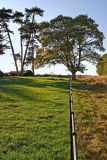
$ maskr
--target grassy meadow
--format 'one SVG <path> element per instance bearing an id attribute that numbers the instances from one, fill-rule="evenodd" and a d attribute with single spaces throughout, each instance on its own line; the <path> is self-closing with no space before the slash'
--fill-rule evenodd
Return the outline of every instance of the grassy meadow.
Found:
<path id="1" fill-rule="evenodd" d="M 69 111 L 69 81 L 67 78 L 49 77 L 5 77 L 0 79 L 0 160 L 70 160 L 70 150 Z M 79 160 L 107 160 L 107 83 L 97 83 L 94 81 L 90 81 L 78 79 L 77 81 L 73 82 L 73 104 L 75 115 L 75 124 L 77 135 L 77 139 Z"/>

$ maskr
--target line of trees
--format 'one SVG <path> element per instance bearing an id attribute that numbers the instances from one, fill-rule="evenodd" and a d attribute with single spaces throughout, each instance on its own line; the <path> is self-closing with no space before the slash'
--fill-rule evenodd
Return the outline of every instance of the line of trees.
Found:
<path id="1" fill-rule="evenodd" d="M 98 26 L 93 19 L 85 15 L 80 15 L 73 19 L 73 18 L 65 16 L 60 15 L 53 19 L 49 22 L 43 22 L 38 24 L 36 21 L 36 15 L 43 16 L 43 10 L 37 7 L 34 7 L 30 9 L 26 8 L 24 13 L 17 11 L 14 12 L 10 9 L 6 9 L 4 8 L 0 9 L 0 54 L 3 54 L 5 49 L 11 49 L 17 73 L 19 74 L 18 64 L 17 63 L 19 59 L 21 66 L 21 73 L 23 73 L 25 65 L 31 64 L 33 73 L 34 73 L 34 65 L 36 69 L 37 68 L 43 66 L 47 64 L 51 65 L 52 64 L 54 65 L 58 63 L 64 64 L 72 74 L 73 79 L 76 79 L 76 71 L 84 72 L 85 66 L 81 63 L 84 61 L 88 61 L 94 64 L 99 60 L 100 56 L 97 51 L 104 51 L 103 43 L 104 37 L 103 32 L 99 31 Z M 9 24 L 11 21 L 18 24 L 19 26 L 18 28 L 20 36 L 20 53 L 15 54 L 14 49 L 12 42 L 11 35 L 14 32 L 9 29 Z"/>
<path id="2" fill-rule="evenodd" d="M 32 7 L 34 8 L 28 9 L 26 8 L 24 13 L 17 11 L 13 12 L 12 9 L 6 9 L 4 8 L 0 9 L 0 54 L 3 54 L 6 48 L 7 49 L 11 49 L 15 65 L 17 73 L 19 74 L 18 61 L 19 60 L 21 64 L 21 71 L 19 72 L 23 73 L 24 69 L 24 66 L 27 65 L 32 64 L 32 70 L 34 74 L 34 62 L 35 56 L 34 58 L 35 49 L 37 46 L 37 31 L 38 25 L 36 21 L 36 17 L 37 15 L 42 16 L 44 11 L 41 9 L 37 7 Z M 20 36 L 20 51 L 19 53 L 15 53 L 14 48 L 12 41 L 11 34 L 14 34 L 13 31 L 12 32 L 9 28 L 10 21 L 19 25 L 18 29 Z"/>

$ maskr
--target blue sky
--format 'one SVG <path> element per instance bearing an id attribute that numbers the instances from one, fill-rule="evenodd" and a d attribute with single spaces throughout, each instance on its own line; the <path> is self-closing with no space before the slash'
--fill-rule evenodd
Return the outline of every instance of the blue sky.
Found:
<path id="1" fill-rule="evenodd" d="M 105 36 L 104 44 L 105 50 L 106 48 L 105 52 L 107 52 L 107 16 L 106 12 L 107 4 L 107 0 L 63 0 L 0 0 L 0 8 L 4 7 L 6 8 L 10 8 L 14 10 L 18 10 L 22 11 L 26 8 L 30 8 L 34 6 L 35 6 L 39 7 L 45 11 L 44 14 L 44 16 L 42 18 L 38 18 L 38 21 L 48 21 L 61 14 L 67 16 L 73 17 L 77 16 L 81 14 L 88 14 L 88 16 L 94 19 L 99 26 L 99 29 L 103 32 Z M 13 58 L 14 57 L 10 56 L 11 52 L 9 49 L 7 52 L 6 50 L 6 55 L 0 56 L 0 69 L 4 71 L 5 72 L 12 70 L 14 70 Z M 53 66 L 49 68 L 47 67 L 36 70 L 35 73 L 48 73 L 65 74 L 69 73 L 66 68 L 62 65 L 56 65 L 54 68 Z M 88 70 L 84 73 L 93 75 L 96 74 L 96 67 L 88 63 L 85 63 L 87 67 Z M 15 51 L 18 52 L 19 52 L 18 40 L 18 34 L 17 34 L 13 37 L 12 38 L 14 43 Z M 12 30 L 15 26 L 11 26 Z"/>

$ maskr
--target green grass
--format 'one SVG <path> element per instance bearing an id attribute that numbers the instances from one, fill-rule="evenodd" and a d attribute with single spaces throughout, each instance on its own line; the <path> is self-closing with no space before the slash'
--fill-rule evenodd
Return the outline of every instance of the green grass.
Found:
<path id="1" fill-rule="evenodd" d="M 40 77 L 36 78 L 28 77 L 9 77 L 0 79 L 0 160 L 69 160 L 70 151 L 69 124 L 69 97 L 68 93 L 69 83 L 68 79 L 64 78 L 44 78 Z M 77 82 L 73 82 L 73 95 L 76 127 L 79 158 L 79 160 L 103 160 L 107 159 L 107 115 L 106 117 L 107 109 L 107 85 L 101 85 L 89 84 L 85 82 L 75 81 Z"/>

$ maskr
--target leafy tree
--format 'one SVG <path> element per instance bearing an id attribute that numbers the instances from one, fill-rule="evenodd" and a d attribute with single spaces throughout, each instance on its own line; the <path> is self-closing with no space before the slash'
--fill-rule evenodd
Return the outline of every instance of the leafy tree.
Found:
<path id="1" fill-rule="evenodd" d="M 19 24 L 21 29 L 21 26 L 22 28 L 24 14 L 22 12 L 16 11 L 13 13 L 13 22 Z M 22 70 L 23 56 L 23 45 L 21 33 L 20 34 L 20 43 L 21 49 L 20 53 L 15 54 L 15 57 L 18 62 L 18 59 L 21 63 L 21 72 L 22 74 Z"/>
<path id="2" fill-rule="evenodd" d="M 96 66 L 97 68 L 97 73 L 100 75 L 107 75 L 107 54 L 106 54 L 102 55 L 102 56 L 99 60 Z"/>
<path id="3" fill-rule="evenodd" d="M 60 15 L 59 16 L 53 19 L 49 22 L 42 22 L 39 26 L 39 39 L 42 47 L 37 50 L 37 58 L 35 62 L 35 66 L 43 65 L 48 64 L 52 64 L 61 63 L 65 65 L 72 74 L 73 79 L 76 79 L 76 72 L 79 71 L 83 72 L 85 70 L 85 66 L 81 63 L 84 61 L 88 61 L 94 63 L 99 59 L 99 55 L 96 50 L 104 51 L 103 45 L 103 41 L 104 37 L 103 33 L 99 31 L 98 26 L 93 19 L 90 18 L 86 15 L 80 15 L 73 19 L 73 18 Z"/>
<path id="4" fill-rule="evenodd" d="M 0 44 L 0 48 L 1 52 L 0 52 L 2 55 L 4 48 L 5 50 L 7 46 L 7 49 L 11 48 L 15 64 L 17 73 L 19 73 L 18 64 L 17 66 L 18 60 L 21 62 L 21 72 L 23 72 L 25 63 L 26 64 L 29 63 L 29 59 L 30 59 L 30 63 L 32 63 L 32 69 L 34 73 L 34 67 L 33 63 L 34 59 L 34 53 L 36 45 L 37 37 L 36 33 L 37 25 L 35 18 L 37 15 L 42 16 L 44 11 L 41 9 L 37 7 L 32 7 L 34 8 L 28 9 L 26 8 L 24 13 L 17 11 L 13 12 L 12 9 L 6 9 L 4 8 L 0 9 Z M 15 53 L 10 34 L 14 32 L 9 29 L 9 23 L 13 21 L 13 23 L 15 23 L 19 24 L 19 28 L 18 28 L 20 35 L 20 43 L 21 49 L 20 53 Z M 3 44 L 3 42 L 6 42 L 6 44 Z M 9 46 L 6 45 L 9 43 Z M 32 51 L 31 49 L 32 47 Z"/>
<path id="5" fill-rule="evenodd" d="M 17 12 L 19 16 L 16 20 L 15 18 L 15 22 L 19 22 L 21 25 L 19 29 L 20 33 L 21 41 L 21 63 L 22 61 L 21 66 L 22 66 L 21 68 L 23 73 L 24 65 L 28 65 L 30 62 L 32 65 L 32 70 L 34 75 L 34 59 L 35 59 L 34 55 L 35 49 L 37 46 L 37 40 L 38 36 L 37 35 L 37 31 L 38 25 L 36 21 L 36 17 L 37 15 L 42 16 L 43 16 L 43 12 L 44 12 L 43 10 L 37 7 L 34 7 L 30 9 L 25 8 L 24 18 L 20 20 L 20 15 L 22 14 Z M 24 54 L 23 52 L 23 45 L 25 45 L 26 46 Z"/>
<path id="6" fill-rule="evenodd" d="M 12 10 L 11 9 L 7 9 L 4 8 L 0 9 L 0 26 L 2 30 L 2 37 L 3 41 L 1 42 L 6 41 L 6 44 L 3 46 L 8 49 L 9 49 L 9 46 L 7 46 L 8 42 L 10 44 L 10 48 L 11 48 L 14 60 L 17 73 L 18 73 L 18 67 L 17 62 L 15 56 L 15 52 L 13 47 L 12 40 L 10 34 L 11 33 L 12 33 L 14 32 L 10 30 L 8 24 L 12 19 Z"/>

